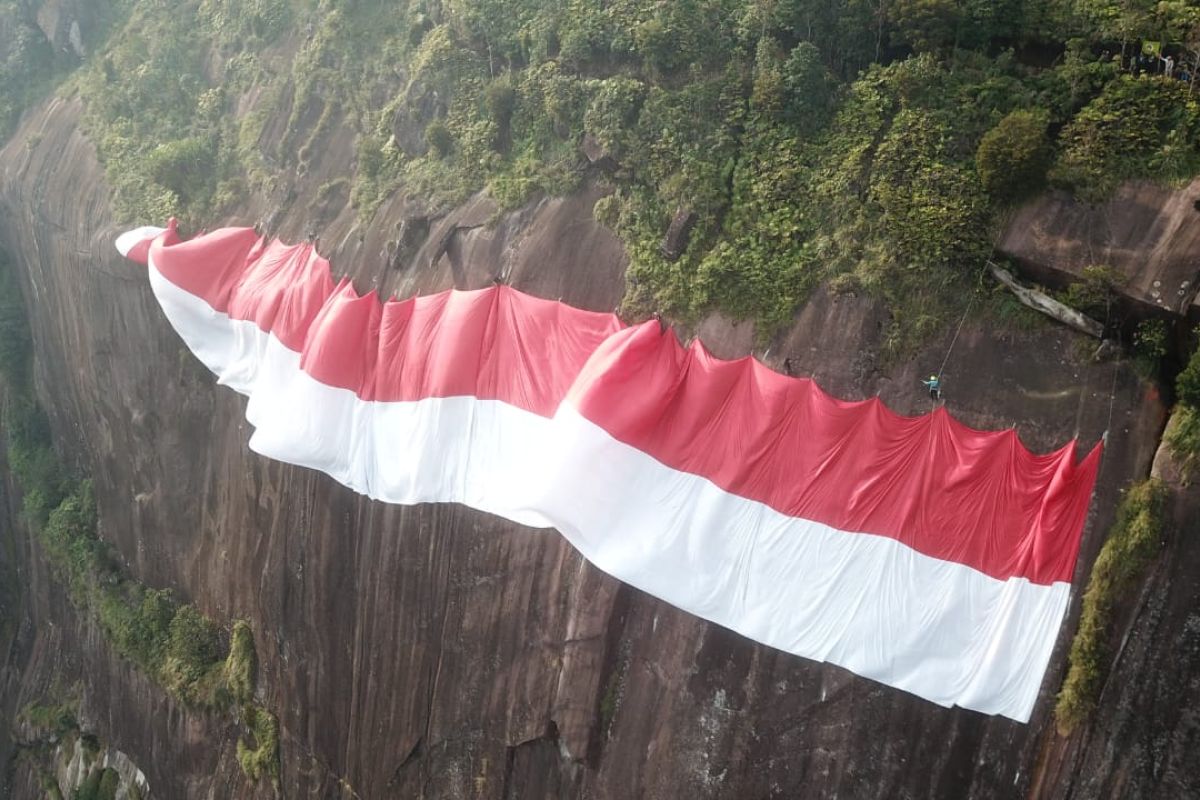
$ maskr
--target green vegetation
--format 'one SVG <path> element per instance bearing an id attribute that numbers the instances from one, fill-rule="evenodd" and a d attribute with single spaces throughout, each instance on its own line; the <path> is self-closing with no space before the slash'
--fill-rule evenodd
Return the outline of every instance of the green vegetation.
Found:
<path id="1" fill-rule="evenodd" d="M 24 707 L 19 716 L 19 721 L 32 727 L 34 737 L 20 744 L 20 756 L 27 759 L 48 798 L 65 798 L 57 781 L 56 768 L 72 757 L 75 750 L 75 742 L 79 742 L 85 751 L 83 765 L 86 770 L 83 780 L 70 794 L 70 800 L 115 800 L 120 786 L 120 775 L 115 769 L 103 767 L 96 763 L 102 748 L 101 743 L 95 735 L 81 731 L 77 718 L 78 699 L 73 696 L 69 699 L 50 705 L 34 704 Z M 134 784 L 127 787 L 126 797 L 139 798 L 141 793 Z"/>
<path id="2" fill-rule="evenodd" d="M 32 344 L 24 316 L 20 290 L 11 271 L 5 268 L 6 255 L 0 250 L 0 375 L 19 375 L 21 381 L 26 381 Z M 18 631 L 22 591 L 17 570 L 16 537 L 0 535 L 0 649 L 6 648 Z"/>
<path id="3" fill-rule="evenodd" d="M 365 220 L 398 188 L 443 208 L 486 188 L 504 209 L 516 207 L 538 193 L 566 194 L 591 175 L 614 189 L 595 212 L 622 237 L 631 255 L 626 314 L 662 311 L 686 323 L 713 308 L 758 321 L 763 337 L 785 322 L 815 284 L 829 280 L 882 297 L 892 312 L 888 351 L 897 354 L 943 328 L 969 300 L 1003 209 L 1051 182 L 1098 201 L 1127 177 L 1180 181 L 1199 170 L 1200 109 L 1186 84 L 1156 76 L 1132 77 L 1097 53 L 1154 36 L 1185 47 L 1200 34 L 1199 16 L 1178 2 L 1148 6 L 1105 0 L 1064 0 L 1022 5 L 899 0 L 889 3 L 733 0 L 619 0 L 606 4 L 536 0 L 487 0 L 450 4 L 413 0 L 397 5 L 327 0 L 196 1 L 133 4 L 127 25 L 78 80 L 92 133 L 115 188 L 118 213 L 131 222 L 181 215 L 201 224 L 255 189 L 274 191 L 288 173 L 304 176 L 335 125 L 346 124 L 359 135 L 350 199 Z M 696 221 L 683 256 L 671 261 L 658 245 L 678 209 L 692 211 Z M 580 152 L 584 141 L 605 166 L 598 171 Z M 1057 48 L 1064 51 L 1052 64 L 1031 56 Z M 286 120 L 285 130 L 266 136 L 267 120 Z"/>
<path id="4" fill-rule="evenodd" d="M 24 520 L 38 531 L 46 556 L 77 607 L 97 621 L 118 653 L 132 661 L 188 705 L 217 708 L 230 706 L 232 696 L 225 681 L 226 667 L 216 626 L 192 606 L 176 602 L 170 591 L 150 589 L 128 578 L 108 545 L 99 538 L 90 481 L 70 478 L 62 468 L 53 449 L 48 421 L 33 397 L 31 381 L 31 347 L 18 291 L 0 302 L 0 374 L 6 397 L 4 425 L 8 447 L 8 462 L 22 489 Z M 0 285 L 17 288 L 10 268 L 0 268 Z"/>
<path id="5" fill-rule="evenodd" d="M 7 138 L 21 110 L 35 98 L 44 93 L 55 70 L 55 53 L 38 26 L 32 10 L 25 3 L 9 1 L 0 3 L 0 141 Z"/>
<path id="6" fill-rule="evenodd" d="M 233 624 L 229 653 L 225 663 L 226 676 L 225 680 L 235 702 L 244 705 L 252 700 L 256 681 L 257 660 L 252 631 L 247 621 L 239 620 Z"/>
<path id="7" fill-rule="evenodd" d="M 1102 322 L 1107 323 L 1111 306 L 1117 298 L 1121 288 L 1127 280 L 1126 276 L 1118 270 L 1105 265 L 1092 265 L 1082 269 L 1082 279 L 1072 284 L 1056 298 L 1071 307 Z"/>
<path id="8" fill-rule="evenodd" d="M 73 751 L 75 740 L 81 741 L 89 759 L 95 756 L 90 744 L 95 739 L 81 732 L 78 720 L 78 688 L 67 689 L 55 684 L 41 701 L 30 703 L 20 710 L 15 721 L 29 729 L 18 750 L 18 757 L 24 759 L 31 768 L 46 796 L 52 800 L 64 800 L 53 764 L 56 754 Z M 85 795 L 94 798 L 101 776 L 97 774 L 91 794 Z M 72 800 L 80 796 L 80 789 L 71 794 Z"/>
<path id="9" fill-rule="evenodd" d="M 221 628 L 192 605 L 179 603 L 170 590 L 148 588 L 126 575 L 111 547 L 100 538 L 90 480 L 73 479 L 60 465 L 52 446 L 49 424 L 32 394 L 31 343 L 16 281 L 9 265 L 0 259 L 0 264 L 0 313 L 0 384 L 4 397 L 3 431 L 7 440 L 9 465 L 22 490 L 24 520 L 37 531 L 47 559 L 77 609 L 97 623 L 115 652 L 132 662 L 189 708 L 221 713 L 239 709 L 257 744 L 252 750 L 239 742 L 237 755 L 253 781 L 264 773 L 278 782 L 278 723 L 270 712 L 253 704 L 257 664 L 252 631 L 244 620 L 234 624 L 226 651 Z M 75 700 L 53 705 L 31 705 L 22 712 L 24 720 L 57 738 L 78 732 Z M 95 769 L 73 797 L 106 800 L 114 796 L 116 772 Z"/>
<path id="10" fill-rule="evenodd" d="M 257 782 L 264 777 L 268 776 L 277 792 L 279 788 L 280 772 L 279 749 L 279 731 L 277 718 L 267 710 L 255 705 L 246 705 L 242 712 L 242 721 L 247 727 L 253 742 L 253 746 L 240 737 L 237 743 L 237 758 L 244 773 L 252 781 Z"/>
<path id="11" fill-rule="evenodd" d="M 1111 624 L 1119 602 L 1126 591 L 1135 583 L 1158 552 L 1162 538 L 1162 515 L 1167 489 L 1159 479 L 1151 478 L 1132 486 L 1124 493 L 1115 522 L 1095 563 L 1083 599 L 1083 607 L 1078 629 L 1069 654 L 1069 671 L 1058 697 L 1055 713 L 1058 729 L 1065 736 L 1087 719 L 1094 709 L 1103 685 L 1110 655 L 1108 644 Z"/>
<path id="12" fill-rule="evenodd" d="M 1166 322 L 1160 319 L 1147 319 L 1139 323 L 1135 329 L 1133 340 L 1134 364 L 1143 375 L 1152 378 L 1158 378 L 1163 361 L 1169 350 L 1170 331 Z"/>
<path id="13" fill-rule="evenodd" d="M 1176 384 L 1177 405 L 1163 437 L 1178 461 L 1183 482 L 1190 482 L 1200 464 L 1200 348 L 1193 351 L 1188 363 L 1177 377 Z"/>
<path id="14" fill-rule="evenodd" d="M 632 257 L 626 313 L 664 312 L 686 322 L 713 308 L 760 322 L 763 337 L 783 323 L 816 283 L 831 280 L 881 296 L 894 314 L 888 345 L 896 353 L 943 327 L 969 299 L 973 276 L 1002 209 L 1051 182 L 1095 202 L 1129 177 L 1178 182 L 1200 171 L 1200 106 L 1188 84 L 1121 68 L 1143 39 L 1166 41 L 1184 67 L 1200 65 L 1200 10 L 1188 3 L 1064 0 L 1027 4 L 895 0 L 890 3 L 735 0 L 622 0 L 600 5 L 574 0 L 485 0 L 448 4 L 419 0 L 396 4 L 324 0 L 182 0 L 167 2 L 112 1 L 101 16 L 101 32 L 120 17 L 124 24 L 72 83 L 87 102 L 86 124 L 110 175 L 118 214 L 130 223 L 178 215 L 198 224 L 214 220 L 254 190 L 271 193 L 307 172 L 335 125 L 344 124 L 359 135 L 350 199 L 365 220 L 398 188 L 444 208 L 485 187 L 504 209 L 516 207 L 537 193 L 560 194 L 576 189 L 589 174 L 611 183 L 614 193 L 596 212 L 621 235 Z M 12 33 L 0 58 L 0 123 L 11 118 L 74 62 L 47 45 L 24 3 L 0 2 L 0 30 Z M 678 208 L 697 215 L 689 246 L 676 262 L 663 256 L 658 243 Z M 579 151 L 585 138 L 613 160 L 599 175 Z M 321 207 L 344 196 L 338 185 L 316 199 Z M 267 122 L 284 119 L 286 127 L 267 136 Z"/>
<path id="15" fill-rule="evenodd" d="M 1123 180 L 1142 177 L 1168 182 L 1185 180 L 1200 171 L 1200 154 L 1195 146 L 1200 132 L 1200 101 L 1183 82 L 1163 78 L 1141 79 L 1123 75 L 1106 84 L 1100 95 L 1083 108 L 1063 131 L 1061 137 L 1062 152 L 1051 174 L 1052 181 L 1072 189 L 1084 199 L 1103 200 Z"/>
<path id="16" fill-rule="evenodd" d="M 67 691 L 55 687 L 50 693 L 55 697 L 65 697 L 57 702 L 31 703 L 21 710 L 17 721 L 32 728 L 33 737 L 22 743 L 21 748 L 23 755 L 30 760 L 43 788 L 49 797 L 62 797 L 61 789 L 58 785 L 53 762 L 71 757 L 74 752 L 74 744 L 77 740 L 85 750 L 84 765 L 88 770 L 82 782 L 70 795 L 71 800 L 115 800 L 120 784 L 120 775 L 116 770 L 99 766 L 95 763 L 102 747 L 97 737 L 80 729 L 78 718 L 78 688 Z"/>
<path id="17" fill-rule="evenodd" d="M 623 676 L 620 671 L 614 669 L 606 683 L 604 692 L 599 704 L 600 728 L 601 732 L 607 732 L 616 712 L 620 698 L 621 685 Z"/>
<path id="18" fill-rule="evenodd" d="M 1003 200 L 1018 200 L 1037 192 L 1043 185 L 1051 154 L 1046 132 L 1049 116 L 1044 110 L 1018 110 L 1007 115 L 982 137 L 976 153 L 976 162 L 984 187 L 997 198 Z"/>
<path id="19" fill-rule="evenodd" d="M 999 318 L 1024 313 L 1004 293 L 980 292 L 976 278 L 1005 210 L 1050 183 L 1091 202 L 1105 200 L 1124 179 L 1180 182 L 1200 172 L 1200 102 L 1189 84 L 1156 76 L 1134 76 L 1100 52 L 1133 51 L 1143 38 L 1161 39 L 1200 64 L 1200 11 L 1187 3 L 1069 0 L 1022 4 L 908 0 L 879 3 L 800 0 L 484 0 L 387 4 L 352 0 L 118 0 L 123 27 L 78 73 L 72 85 L 86 103 L 85 125 L 109 174 L 117 215 L 127 222 L 158 221 L 175 214 L 197 224 L 214 221 L 254 191 L 272 196 L 315 164 L 330 133 L 343 124 L 357 134 L 354 175 L 323 182 L 315 202 L 330 204 L 347 195 L 365 221 L 398 189 L 422 198 L 436 211 L 486 189 L 502 208 L 515 208 L 538 194 L 565 194 L 594 179 L 611 189 L 593 213 L 620 236 L 630 254 L 626 314 L 665 313 L 687 323 L 714 309 L 757 322 L 764 338 L 785 323 L 815 285 L 871 293 L 891 311 L 886 350 L 895 356 L 944 329 L 974 297 Z M 239 621 L 229 637 L 191 605 L 128 579 L 99 534 L 90 486 L 65 472 L 51 447 L 49 423 L 32 396 L 29 334 L 14 281 L 0 268 L 0 371 L 7 393 L 4 416 L 9 462 L 23 489 L 23 510 L 73 601 L 103 629 L 115 648 L 188 706 L 218 710 L 239 707 L 250 736 L 237 747 L 247 777 L 278 779 L 278 722 L 253 702 L 256 667 L 252 633 Z M 1102 680 L 1107 630 L 1118 596 L 1151 557 L 1158 541 L 1163 488 L 1150 480 L 1129 490 L 1093 573 L 1057 714 L 1064 730 L 1086 718 Z M 39 33 L 23 3 L 0 1 L 0 130 L 67 67 Z M 1181 412 L 1168 440 L 1190 468 L 1200 456 L 1200 364 L 1195 357 L 1179 377 Z M 1095 316 L 1108 309 L 1117 277 L 1098 265 L 1064 293 L 1065 301 Z M 1156 366 L 1169 346 L 1165 326 L 1149 320 L 1134 340 L 1140 363 Z M 696 215 L 689 239 L 679 258 L 665 256 L 660 242 L 678 211 Z M 614 714 L 618 685 L 610 682 L 599 701 L 602 718 Z"/>
<path id="20" fill-rule="evenodd" d="M 119 773 L 110 768 L 94 768 L 88 774 L 84 781 L 72 794 L 72 800 L 115 800 L 120 781 Z"/>
<path id="21" fill-rule="evenodd" d="M 186 705 L 219 710 L 232 706 L 232 694 L 226 681 L 227 663 L 221 652 L 219 629 L 190 605 L 177 603 L 170 591 L 149 589 L 124 576 L 109 546 L 99 538 L 90 481 L 74 483 L 54 509 L 40 521 L 41 503 L 26 510 L 29 521 L 37 526 L 47 557 L 76 605 L 100 624 L 115 651 L 136 664 Z"/>
<path id="22" fill-rule="evenodd" d="M 1192 408 L 1200 408 L 1200 347 L 1191 354 L 1187 364 L 1177 377 L 1176 387 L 1177 399 L 1182 403 Z"/>
<path id="23" fill-rule="evenodd" d="M 73 697 L 53 703 L 32 703 L 23 707 L 18 716 L 19 721 L 32 727 L 36 736 L 60 740 L 78 731 L 78 700 Z"/>
<path id="24" fill-rule="evenodd" d="M 595 213 L 621 236 L 631 255 L 626 314 L 660 311 L 687 322 L 714 308 L 758 321 L 763 338 L 786 321 L 815 284 L 827 281 L 880 296 L 893 314 L 887 349 L 897 354 L 943 328 L 967 302 L 1000 214 L 1050 181 L 1088 200 L 1104 199 L 1125 179 L 1182 181 L 1200 170 L 1200 101 L 1186 82 L 1130 73 L 1127 57 L 1147 38 L 1168 43 L 1183 68 L 1200 60 L 1200 10 L 1183 1 L 1051 0 L 1042 4 L 967 4 L 938 0 L 812 2 L 808 0 L 617 0 L 601 6 L 580 0 L 475 0 L 451 4 L 414 0 L 392 5 L 330 0 L 186 0 L 173 3 L 121 0 L 112 4 L 121 26 L 71 83 L 86 102 L 85 122 L 112 182 L 117 215 L 131 223 L 177 215 L 197 225 L 212 222 L 255 191 L 286 197 L 291 176 L 304 176 L 338 125 L 359 136 L 349 198 L 365 220 L 397 189 L 424 199 L 437 210 L 486 189 L 502 207 L 516 207 L 537 193 L 569 193 L 591 176 L 612 186 Z M 0 120 L 17 112 L 71 63 L 50 51 L 24 4 L 0 1 L 0 29 L 14 32 L 0 65 Z M 680 209 L 696 215 L 687 246 L 676 261 L 659 249 L 669 221 Z M 348 194 L 336 179 L 315 199 L 323 215 Z M 604 155 L 599 169 L 580 153 L 584 142 L 591 156 Z"/>
<path id="25" fill-rule="evenodd" d="M 132 0 L 88 0 L 85 12 L 78 17 L 85 25 L 72 32 L 70 46 L 52 44 L 39 26 L 37 14 L 39 4 L 21 0 L 0 0 L 0 144 L 10 136 L 22 111 L 45 96 L 60 81 L 79 66 L 80 60 L 75 50 L 77 45 L 90 50 L 95 43 L 103 40 Z"/>
<path id="26" fill-rule="evenodd" d="M 1200 413 L 1194 405 L 1181 403 L 1176 409 L 1164 435 L 1164 440 L 1178 460 L 1181 472 L 1181 477 L 1184 483 L 1190 483 L 1200 465 Z"/>

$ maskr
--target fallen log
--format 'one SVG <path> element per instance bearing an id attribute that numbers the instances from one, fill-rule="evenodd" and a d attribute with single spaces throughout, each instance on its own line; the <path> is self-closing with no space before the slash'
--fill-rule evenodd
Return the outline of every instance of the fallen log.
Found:
<path id="1" fill-rule="evenodd" d="M 1081 332 L 1099 339 L 1103 337 L 1104 326 L 1098 322 L 1068 306 L 1037 290 L 1022 286 L 1011 273 L 994 263 L 988 261 L 988 266 L 993 276 L 1012 291 L 1023 304 Z"/>

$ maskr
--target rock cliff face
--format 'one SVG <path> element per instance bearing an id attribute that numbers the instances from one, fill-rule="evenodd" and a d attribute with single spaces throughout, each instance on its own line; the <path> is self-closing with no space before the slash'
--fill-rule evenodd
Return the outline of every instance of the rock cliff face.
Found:
<path id="1" fill-rule="evenodd" d="M 1122 293 L 1144 313 L 1188 314 L 1200 288 L 1200 267 L 1195 256 L 1200 247 L 1200 180 L 1180 189 L 1172 189 L 1145 182 L 1133 182 L 1120 187 L 1111 200 L 1095 207 L 1079 203 L 1063 192 L 1050 192 L 1016 211 L 999 240 L 998 248 L 1018 260 L 1027 271 L 1059 284 L 1081 276 L 1087 266 L 1115 267 L 1128 281 Z"/>
<path id="2" fill-rule="evenodd" d="M 1139 797 L 1162 783 L 1186 794 L 1200 779 L 1193 753 L 1197 696 L 1196 544 L 1186 532 L 1196 494 L 1177 494 L 1171 543 L 1122 620 L 1126 631 L 1095 723 L 1071 739 L 1058 738 L 1050 714 L 1078 609 L 1076 597 L 1030 725 L 939 707 L 841 671 L 764 648 L 619 584 L 582 561 L 562 539 L 455 506 L 394 507 L 368 502 L 315 473 L 270 462 L 249 452 L 241 398 L 213 384 L 159 314 L 141 271 L 117 257 L 107 188 L 92 146 L 78 129 L 79 103 L 59 98 L 34 111 L 0 154 L 0 240 L 17 261 L 35 338 L 37 385 L 64 457 L 94 477 L 103 535 L 135 576 L 152 587 L 171 587 L 217 620 L 250 619 L 260 660 L 259 698 L 280 715 L 283 795 L 294 798 L 400 798 Z M 1081 587 L 1112 518 L 1120 488 L 1149 473 L 1166 415 L 1159 393 L 1125 362 L 1092 363 L 1094 343 L 1047 323 L 1020 328 L 994 320 L 971 320 L 902 365 L 879 360 L 886 313 L 870 299 L 818 292 L 766 352 L 767 363 L 791 366 L 842 397 L 880 396 L 902 413 L 929 410 L 916 379 L 947 359 L 945 378 L 951 411 L 982 429 L 1016 426 L 1026 444 L 1042 451 L 1077 436 L 1086 447 L 1110 432 L 1075 583 Z M 154 798 L 271 797 L 271 786 L 249 784 L 235 760 L 236 723 L 185 709 L 111 651 L 97 628 L 79 617 L 46 567 L 38 545 L 14 519 L 11 487 L 1 495 L 0 567 L 18 574 L 20 617 L 0 670 L 0 708 L 6 715 L 62 685 L 79 685 L 81 725 L 141 768 Z M 597 189 L 501 215 L 482 196 L 440 219 L 424 220 L 411 198 L 396 197 L 365 227 L 350 209 L 332 208 L 318 233 L 336 268 L 365 288 L 401 293 L 484 286 L 497 274 L 523 290 L 603 311 L 616 307 L 623 293 L 624 256 L 617 240 L 591 219 Z M 283 208 L 249 197 L 241 222 L 266 217 L 288 239 L 310 232 L 308 197 L 328 175 L 347 173 L 352 147 L 330 145 Z M 747 326 L 712 317 L 698 331 L 720 356 L 744 355 L 756 340 Z M 9 757 L 5 782 L 16 799 L 42 796 L 28 761 Z M 1197 244 L 1179 232 L 1180 259 L 1196 257 Z M 1050 231 L 1065 242 L 1079 235 L 1066 225 Z M 0 735 L 0 758 L 13 751 Z"/>

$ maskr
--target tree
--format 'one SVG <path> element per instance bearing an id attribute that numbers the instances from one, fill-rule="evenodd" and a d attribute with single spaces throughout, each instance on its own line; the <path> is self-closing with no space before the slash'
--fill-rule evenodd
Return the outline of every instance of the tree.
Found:
<path id="1" fill-rule="evenodd" d="M 1049 163 L 1050 149 L 1046 133 L 1049 117 L 1047 112 L 1040 109 L 1014 111 L 1006 116 L 981 139 L 976 155 L 976 166 L 984 186 L 993 196 L 1004 201 L 1013 201 L 1032 193 L 1042 186 Z"/>
<path id="2" fill-rule="evenodd" d="M 893 36 L 898 43 L 906 45 L 918 52 L 940 51 L 956 44 L 963 11 L 957 0 L 894 0 L 889 11 L 889 17 L 893 27 Z"/>
<path id="3" fill-rule="evenodd" d="M 1200 409 L 1200 348 L 1192 354 L 1186 367 L 1179 373 L 1176 384 L 1176 388 L 1179 401 L 1195 409 Z"/>
<path id="4" fill-rule="evenodd" d="M 750 102 L 752 107 L 767 114 L 775 114 L 782 109 L 785 99 L 785 85 L 783 69 L 783 50 L 777 41 L 770 37 L 763 37 L 757 44 L 754 73 L 754 79 Z"/>
<path id="5" fill-rule="evenodd" d="M 882 51 L 889 0 L 842 0 L 836 3 L 825 0 L 780 0 L 766 4 L 760 0 L 758 14 L 764 26 L 763 33 L 771 33 L 786 41 L 800 40 L 815 45 L 822 54 L 824 62 L 832 70 L 844 77 L 849 77 L 872 61 L 878 61 Z"/>
<path id="6" fill-rule="evenodd" d="M 1196 74 L 1200 69 L 1200 9 L 1187 0 L 1168 0 L 1158 4 L 1156 14 L 1164 36 L 1170 42 L 1180 44 L 1191 63 L 1189 82 L 1190 89 L 1195 90 Z"/>
<path id="7" fill-rule="evenodd" d="M 815 46 L 807 42 L 802 42 L 792 50 L 782 68 L 782 77 L 787 101 L 786 112 L 788 120 L 805 131 L 815 131 L 825 125 L 831 112 L 837 83 L 826 69 Z"/>
<path id="8" fill-rule="evenodd" d="M 189 682 L 197 681 L 211 665 L 218 660 L 220 648 L 219 633 L 214 623 L 205 617 L 192 605 L 184 605 L 177 610 L 169 626 L 168 656 L 174 661 L 180 677 Z"/>
<path id="9" fill-rule="evenodd" d="M 216 156 L 216 142 L 208 137 L 189 137 L 159 144 L 149 154 L 146 160 L 146 171 L 158 184 L 172 191 L 186 203 L 207 195 L 215 174 Z"/>
<path id="10" fill-rule="evenodd" d="M 449 155 L 453 148 L 454 140 L 453 136 L 445 122 L 439 119 L 434 119 L 427 127 L 425 133 L 426 142 L 430 150 L 439 158 L 444 158 Z"/>
<path id="11" fill-rule="evenodd" d="M 1100 95 L 1079 111 L 1059 136 L 1060 154 L 1050 174 L 1051 180 L 1074 191 L 1086 201 L 1097 202 L 1106 199 L 1121 181 L 1130 178 L 1149 178 L 1161 181 L 1181 180 L 1193 176 L 1200 167 L 1200 154 L 1194 144 L 1200 134 L 1200 105 L 1188 97 L 1188 88 L 1178 81 L 1140 80 L 1125 75 L 1109 82 Z"/>
<path id="12" fill-rule="evenodd" d="M 1120 40 L 1122 44 L 1121 54 L 1123 62 L 1127 54 L 1129 44 L 1134 41 L 1151 36 L 1156 32 L 1154 22 L 1155 0 L 1076 0 L 1076 10 L 1093 25 L 1101 38 Z"/>

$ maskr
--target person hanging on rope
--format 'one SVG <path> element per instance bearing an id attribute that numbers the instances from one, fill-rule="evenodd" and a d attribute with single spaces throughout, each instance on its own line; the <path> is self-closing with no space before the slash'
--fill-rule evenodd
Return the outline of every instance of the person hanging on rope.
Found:
<path id="1" fill-rule="evenodd" d="M 935 401 L 940 401 L 940 378 L 936 375 L 931 375 L 929 380 L 923 380 L 922 383 L 929 389 L 930 398 Z"/>

